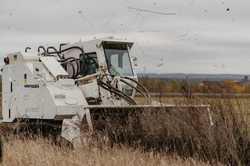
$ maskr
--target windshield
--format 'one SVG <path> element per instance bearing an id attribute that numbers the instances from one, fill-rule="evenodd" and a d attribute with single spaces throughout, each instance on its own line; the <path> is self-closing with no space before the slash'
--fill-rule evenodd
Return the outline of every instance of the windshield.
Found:
<path id="1" fill-rule="evenodd" d="M 116 47 L 118 48 L 112 47 L 106 47 L 105 49 L 104 47 L 106 59 L 109 71 L 111 75 L 120 76 L 133 76 L 133 70 L 132 72 L 131 62 L 129 57 L 129 53 L 128 52 L 127 47 Z"/>

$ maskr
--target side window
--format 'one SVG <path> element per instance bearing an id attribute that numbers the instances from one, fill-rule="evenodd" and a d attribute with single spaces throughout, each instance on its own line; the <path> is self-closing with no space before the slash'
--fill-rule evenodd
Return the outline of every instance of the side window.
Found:
<path id="1" fill-rule="evenodd" d="M 88 75 L 96 73 L 99 67 L 97 59 L 97 55 L 96 52 L 92 52 L 90 53 L 85 53 L 85 54 L 80 56 L 80 74 L 84 76 L 87 75 Z"/>

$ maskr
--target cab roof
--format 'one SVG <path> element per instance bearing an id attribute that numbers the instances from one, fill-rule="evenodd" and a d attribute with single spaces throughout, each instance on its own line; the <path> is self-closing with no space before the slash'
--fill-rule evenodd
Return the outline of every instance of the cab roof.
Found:
<path id="1" fill-rule="evenodd" d="M 113 44 L 117 43 L 126 44 L 130 47 L 131 47 L 135 44 L 134 43 L 123 39 L 116 39 L 112 37 L 106 37 L 108 38 L 103 38 L 86 41 L 83 41 L 83 43 L 88 42 L 86 43 L 91 42 L 93 42 L 99 45 L 100 44 L 105 44 L 103 43 L 107 44 L 110 44 L 115 43 Z"/>

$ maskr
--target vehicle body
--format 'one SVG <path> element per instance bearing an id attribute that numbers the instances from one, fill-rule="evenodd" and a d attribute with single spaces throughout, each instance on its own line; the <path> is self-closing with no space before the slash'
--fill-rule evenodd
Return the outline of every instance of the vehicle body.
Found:
<path id="1" fill-rule="evenodd" d="M 156 104 L 153 105 L 149 94 L 145 87 L 139 83 L 134 68 L 131 52 L 133 43 L 125 41 L 108 38 L 82 42 L 82 41 L 72 44 L 61 44 L 59 50 L 52 46 L 46 48 L 40 45 L 37 53 L 23 53 L 19 52 L 9 54 L 4 58 L 5 64 L 2 69 L 2 94 L 3 118 L 2 122 L 9 123 L 13 123 L 17 121 L 31 120 L 35 120 L 57 123 L 62 127 L 61 131 L 61 135 L 69 141 L 76 144 L 79 143 L 81 134 L 80 129 L 84 122 L 90 132 L 97 130 L 105 131 L 110 129 L 116 122 L 122 123 L 116 128 L 121 129 L 129 126 L 135 135 L 141 134 L 138 130 L 140 127 L 139 117 L 141 112 L 148 109 L 158 110 L 171 110 L 177 107 L 188 108 L 209 108 L 205 105 L 180 106 Z M 145 97 L 145 105 L 138 105 L 134 98 L 136 93 L 139 93 Z"/>

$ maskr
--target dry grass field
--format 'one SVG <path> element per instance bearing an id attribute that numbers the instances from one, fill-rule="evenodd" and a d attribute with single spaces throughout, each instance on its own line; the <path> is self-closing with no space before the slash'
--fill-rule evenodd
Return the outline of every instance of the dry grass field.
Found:
<path id="1" fill-rule="evenodd" d="M 164 166 L 168 165 L 179 166 L 179 165 L 186 166 L 201 166 L 210 165 L 205 163 L 196 161 L 193 159 L 182 159 L 176 155 L 166 155 L 158 153 L 155 154 L 151 152 L 144 152 L 141 150 L 123 146 L 116 146 L 112 148 L 108 146 L 104 145 L 100 147 L 95 146 L 80 148 L 75 150 L 69 149 L 65 147 L 61 147 L 54 145 L 48 140 L 39 138 L 35 139 L 30 139 L 24 140 L 15 138 L 11 138 L 8 142 L 4 144 L 4 154 L 3 161 L 2 165 L 7 166 L 70 166 L 68 165 L 76 166 L 80 166 L 84 165 L 89 166 L 133 166 L 131 165 L 140 166 Z"/>
<path id="2" fill-rule="evenodd" d="M 200 159 L 212 162 L 214 160 L 229 165 L 250 165 L 250 125 L 249 121 L 250 105 L 250 98 L 242 98 L 222 96 L 220 97 L 209 98 L 205 97 L 198 98 L 198 97 L 191 98 L 179 97 L 157 97 L 153 99 L 159 102 L 178 105 L 187 104 L 206 104 L 210 105 L 210 112 L 204 109 L 196 110 L 198 109 L 182 111 L 181 110 L 169 112 L 164 114 L 159 118 L 151 116 L 150 125 L 155 127 L 159 124 L 166 126 L 161 128 L 159 133 L 164 133 L 161 138 L 164 139 L 170 139 L 167 146 L 171 148 L 174 143 L 173 151 L 177 152 L 181 156 L 199 156 Z M 138 98 L 138 101 L 143 102 L 142 98 Z M 212 120 L 210 124 L 210 116 Z"/>
<path id="3" fill-rule="evenodd" d="M 204 98 L 188 100 L 184 98 L 169 98 L 157 98 L 154 99 L 165 103 L 176 104 L 188 103 L 197 104 L 210 104 L 211 108 L 214 126 L 209 125 L 209 120 L 207 112 L 203 110 L 192 110 L 188 113 L 183 112 L 165 113 L 157 117 L 153 115 L 146 116 L 145 126 L 145 131 L 161 133 L 155 140 L 157 141 L 156 146 L 166 148 L 164 151 L 155 149 L 146 149 L 142 146 L 133 147 L 122 144 L 115 144 L 112 147 L 108 144 L 92 141 L 89 145 L 73 150 L 67 146 L 55 145 L 53 141 L 41 137 L 33 138 L 20 138 L 13 136 L 3 138 L 3 160 L 2 165 L 19 166 L 25 165 L 29 166 L 38 165 L 58 165 L 62 166 L 71 165 L 98 165 L 103 166 L 124 165 L 141 165 L 145 166 L 166 165 L 188 165 L 192 166 L 199 165 L 220 165 L 217 163 L 223 163 L 226 165 L 249 165 L 250 146 L 248 118 L 248 113 L 250 106 L 250 99 L 230 99 L 222 98 L 218 99 Z M 165 126 L 154 129 L 159 124 Z M 167 141 L 166 145 L 162 142 L 162 140 Z M 136 99 L 142 102 L 142 99 Z"/>

